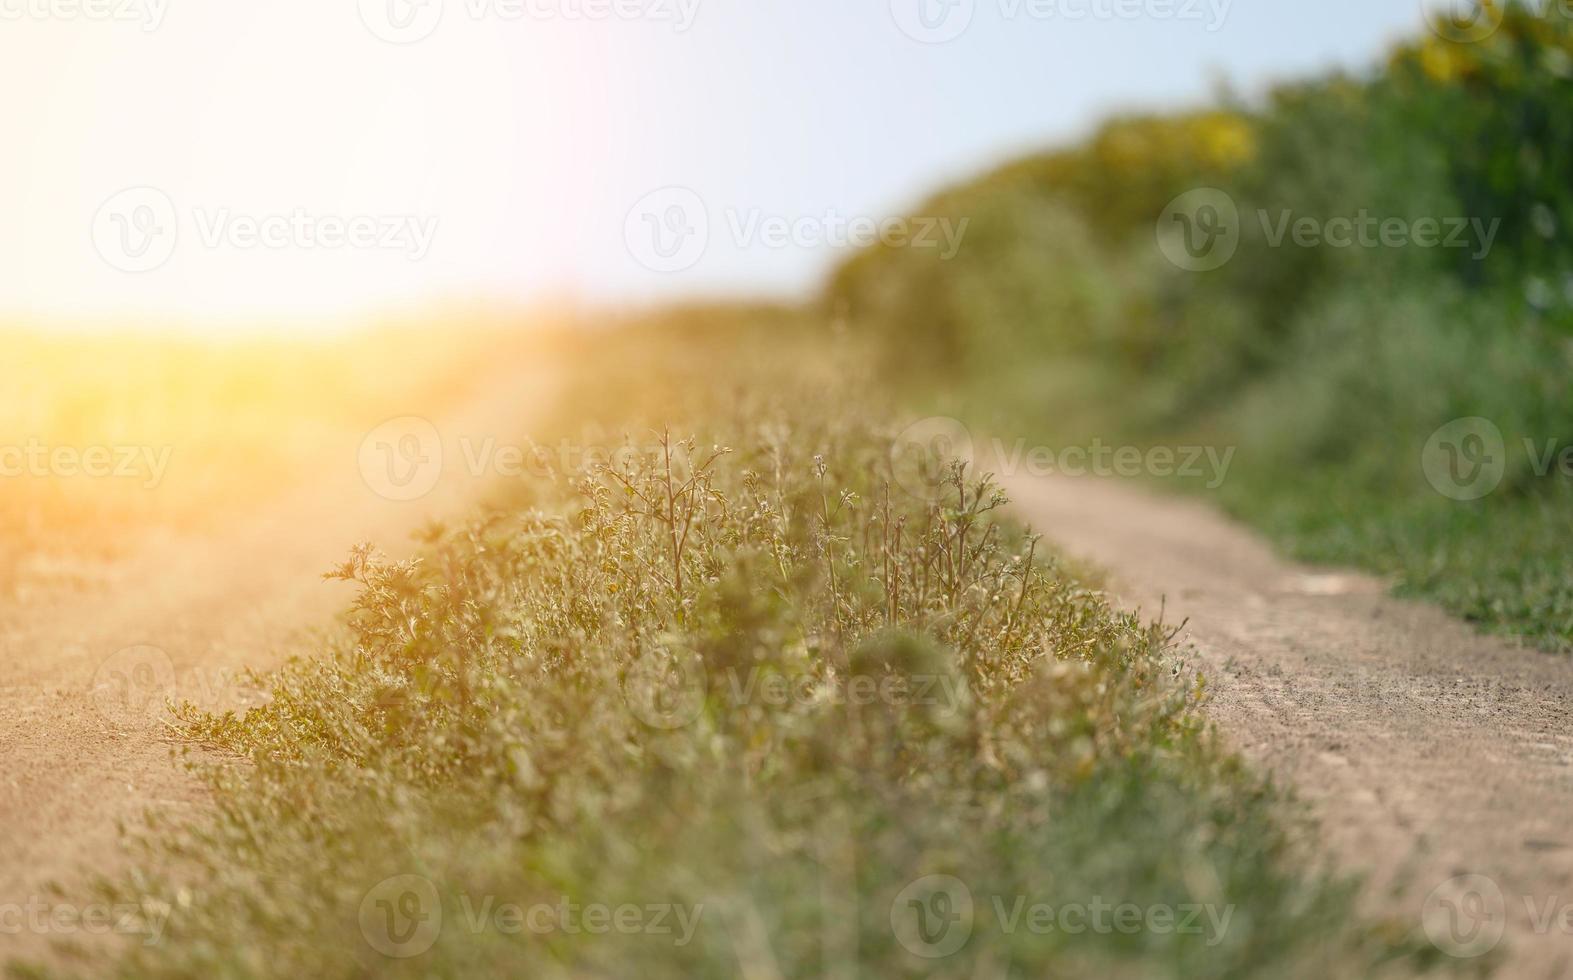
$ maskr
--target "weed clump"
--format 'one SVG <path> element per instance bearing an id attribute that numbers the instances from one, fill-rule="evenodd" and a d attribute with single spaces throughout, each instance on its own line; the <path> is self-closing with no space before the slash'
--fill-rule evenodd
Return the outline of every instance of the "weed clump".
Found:
<path id="1" fill-rule="evenodd" d="M 1170 644 L 1171 631 L 1115 610 L 1000 514 L 1004 495 L 957 463 L 912 493 L 891 481 L 891 433 L 876 422 L 814 414 L 800 397 L 791 416 L 752 408 L 719 439 L 656 437 L 650 451 L 598 454 L 605 462 L 555 472 L 517 501 L 460 524 L 430 528 L 418 559 L 394 562 L 362 546 L 332 576 L 360 585 L 341 637 L 319 659 L 293 662 L 276 676 L 270 702 L 241 716 L 179 710 L 188 738 L 249 763 L 210 770 L 218 807 L 210 822 L 160 839 L 160 870 L 117 886 L 127 895 L 180 895 L 158 946 L 128 948 L 119 964 L 125 975 L 470 976 L 525 969 L 541 975 L 1037 975 L 1105 969 L 1150 975 L 1237 975 L 1365 968 L 1393 954 L 1394 943 L 1349 915 L 1349 885 L 1307 871 L 1269 791 L 1216 745 L 1199 713 L 1202 687 Z M 1139 928 L 1059 929 L 1025 908 L 1138 908 Z M 1190 930 L 1148 916 L 1153 909 L 1196 910 Z"/>

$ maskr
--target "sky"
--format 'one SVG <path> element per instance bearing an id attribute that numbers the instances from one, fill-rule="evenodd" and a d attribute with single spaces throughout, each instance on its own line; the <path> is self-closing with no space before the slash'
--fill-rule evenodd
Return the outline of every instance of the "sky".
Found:
<path id="1" fill-rule="evenodd" d="M 206 329 L 311 323 L 450 300 L 648 302 L 693 294 L 798 294 L 816 287 L 841 251 L 908 212 L 936 188 L 1024 153 L 1070 141 L 1112 112 L 1203 104 L 1224 78 L 1243 91 L 1336 66 L 1366 68 L 1396 39 L 1425 29 L 1417 0 L 629 0 L 0 0 L 0 320 L 146 322 Z"/>

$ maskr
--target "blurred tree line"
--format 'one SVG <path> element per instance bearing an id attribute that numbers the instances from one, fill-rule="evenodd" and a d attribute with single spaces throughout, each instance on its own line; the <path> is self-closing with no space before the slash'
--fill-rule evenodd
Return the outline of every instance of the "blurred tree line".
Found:
<path id="1" fill-rule="evenodd" d="M 1566 9 L 1515 4 L 1498 10 L 1502 26 L 1481 42 L 1431 36 L 1396 48 L 1381 69 L 1278 87 L 1257 104 L 1226 94 L 1219 108 L 1180 116 L 1141 116 L 1112 120 L 1084 144 L 1021 160 L 934 197 L 920 213 L 972 219 L 961 253 L 947 262 L 934 252 L 879 246 L 862 252 L 840 268 L 828 290 L 832 305 L 865 328 L 890 335 L 892 368 L 972 376 L 1028 353 L 1095 356 L 1100 370 L 1150 389 L 1140 421 L 1171 424 L 1275 367 L 1299 361 L 1304 331 L 1320 329 L 1320 314 L 1338 293 L 1417 293 L 1437 300 L 1439 318 L 1457 319 L 1456 300 L 1487 298 L 1487 330 L 1543 343 L 1573 334 L 1573 32 Z M 1269 241 L 1270 228 L 1286 213 L 1324 221 L 1363 214 L 1405 220 L 1468 218 L 1500 223 L 1488 255 L 1473 247 L 1311 247 Z M 1241 244 L 1234 259 L 1218 271 L 1196 274 L 1170 266 L 1153 246 L 1155 222 L 1171 199 L 1198 186 L 1221 188 L 1239 205 Z"/>

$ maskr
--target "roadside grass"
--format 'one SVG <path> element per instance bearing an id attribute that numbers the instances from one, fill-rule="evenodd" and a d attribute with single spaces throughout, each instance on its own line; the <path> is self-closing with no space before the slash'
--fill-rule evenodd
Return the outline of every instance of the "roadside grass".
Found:
<path id="1" fill-rule="evenodd" d="M 1389 580 L 1396 594 L 1434 602 L 1485 631 L 1518 638 L 1550 652 L 1573 652 L 1573 485 L 1562 463 L 1573 444 L 1573 417 L 1561 377 L 1573 364 L 1573 348 L 1530 330 L 1505 338 L 1490 329 L 1499 315 L 1490 301 L 1439 285 L 1429 290 L 1398 288 L 1379 296 L 1361 288 L 1339 292 L 1306 313 L 1305 338 L 1277 365 L 1217 396 L 1217 403 L 1176 414 L 1141 399 L 1139 382 L 1103 360 L 1072 356 L 1041 363 L 1024 357 L 1014 371 L 985 382 L 959 375 L 929 392 L 925 411 L 956 415 L 983 431 L 1030 434 L 1026 445 L 1081 446 L 1091 439 L 1145 449 L 1154 446 L 1205 446 L 1234 454 L 1222 482 L 1211 469 L 1199 478 L 1154 479 L 1153 483 L 1204 498 L 1261 531 L 1290 557 L 1317 564 L 1361 567 Z M 1481 499 L 1460 499 L 1446 473 L 1427 475 L 1441 451 L 1431 438 L 1450 419 L 1487 418 L 1500 431 L 1499 483 Z M 1129 393 L 1118 401 L 1099 396 L 1112 385 Z"/>
<path id="2" fill-rule="evenodd" d="M 1205 687 L 1163 626 L 1118 611 L 1001 513 L 1002 496 L 973 473 L 889 455 L 895 428 L 857 395 L 860 363 L 849 344 L 810 330 L 789 340 L 734 328 L 753 359 L 716 355 L 722 331 L 612 333 L 564 345 L 578 361 L 558 431 L 593 461 L 560 466 L 545 453 L 551 476 L 498 489 L 495 507 L 466 522 L 427 530 L 418 559 L 393 562 L 362 546 L 333 575 L 362 587 L 341 632 L 315 659 L 293 661 L 273 678 L 270 703 L 239 716 L 179 708 L 179 724 L 213 790 L 214 812 L 192 826 L 155 829 L 145 870 L 103 886 L 105 898 L 142 907 L 159 940 L 80 960 L 81 973 L 132 977 L 607 976 L 1309 976 L 1408 974 L 1436 965 L 1400 926 L 1355 915 L 1352 882 L 1320 869 L 1290 803 L 1221 747 L 1203 715 Z M 1042 918 L 1035 906 L 1082 908 L 1082 919 Z M 1120 905 L 1140 910 L 1137 928 L 1113 925 Z"/>
<path id="3" fill-rule="evenodd" d="M 1565 653 L 1573 649 L 1573 584 L 1568 575 L 1567 545 L 1573 538 L 1573 489 L 1554 488 L 1512 499 L 1466 502 L 1425 498 L 1423 491 L 1396 501 L 1390 492 L 1355 489 L 1340 481 L 1307 477 L 1290 482 L 1286 477 L 1242 469 L 1224 490 L 1221 501 L 1228 510 L 1261 529 L 1292 556 L 1312 563 L 1361 566 L 1391 580 L 1396 594 L 1432 601 L 1487 631 L 1519 637 L 1547 651 Z"/>
<path id="4" fill-rule="evenodd" d="M 1573 481 L 1556 463 L 1573 433 L 1573 405 L 1563 378 L 1573 363 L 1573 348 L 1552 329 L 1526 324 L 1505 332 L 1494 296 L 1479 297 L 1442 282 L 1429 288 L 1341 289 L 1305 312 L 1305 336 L 1290 356 L 1293 367 L 1267 374 L 1203 421 L 1197 431 L 1239 447 L 1237 468 L 1218 493 L 1224 507 L 1264 530 L 1294 556 L 1319 563 L 1360 565 L 1390 578 L 1399 594 L 1431 600 L 1488 631 L 1519 636 L 1549 651 L 1573 651 Z M 1450 440 L 1434 442 L 1444 424 L 1470 416 L 1490 420 L 1502 442 L 1483 453 L 1501 476 L 1479 500 L 1447 470 L 1427 471 L 1446 458 Z"/>

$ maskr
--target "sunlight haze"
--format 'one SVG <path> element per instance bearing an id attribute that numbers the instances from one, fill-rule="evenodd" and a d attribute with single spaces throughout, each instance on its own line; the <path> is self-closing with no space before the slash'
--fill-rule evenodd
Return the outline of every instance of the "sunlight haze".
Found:
<path id="1" fill-rule="evenodd" d="M 767 222 L 881 220 L 1010 153 L 1073 137 L 1110 110 L 1195 104 L 1226 78 L 1249 93 L 1267 80 L 1334 65 L 1365 66 L 1394 35 L 1417 25 L 1420 10 L 1409 0 L 1288 5 L 1260 0 L 1175 3 L 1173 15 L 1122 18 L 1095 2 L 1035 5 L 996 0 L 933 10 L 970 16 L 961 35 L 934 44 L 912 37 L 906 1 L 754 3 L 720 0 L 631 0 L 625 3 L 460 0 L 412 6 L 404 0 L 288 0 L 267 4 L 134 0 L 99 8 L 66 0 L 15 0 L 4 5 L 0 75 L 11 97 L 0 110 L 9 139 L 1 163 L 1 315 L 11 318 L 165 319 L 199 329 L 259 318 L 289 322 L 445 300 L 647 300 L 692 293 L 799 292 L 818 283 L 840 242 L 832 237 L 766 238 Z M 661 188 L 681 188 L 709 214 L 704 249 L 670 272 L 629 250 L 634 205 Z M 106 262 L 102 250 L 146 238 L 152 247 L 129 261 Z"/>

